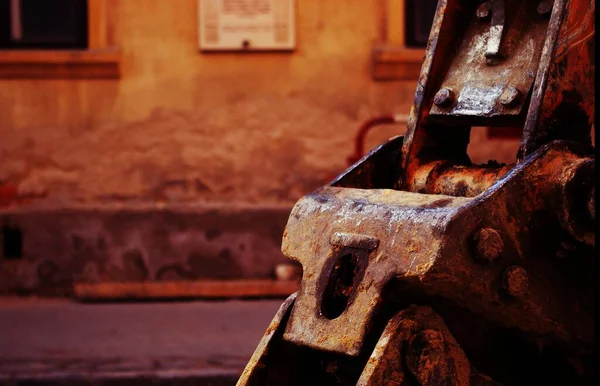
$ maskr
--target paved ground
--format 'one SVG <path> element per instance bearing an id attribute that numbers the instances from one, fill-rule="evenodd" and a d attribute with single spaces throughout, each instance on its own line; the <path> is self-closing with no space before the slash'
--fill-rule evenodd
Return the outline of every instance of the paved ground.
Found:
<path id="1" fill-rule="evenodd" d="M 0 384 L 23 384 L 27 380 L 35 379 L 39 384 L 57 380 L 79 384 L 86 380 L 121 380 L 125 385 L 136 379 L 155 384 L 176 383 L 186 380 L 185 384 L 234 384 L 280 304 L 281 300 L 249 301 L 147 303 L 92 304 L 80 304 L 65 300 L 28 300 L 0 299 Z"/>

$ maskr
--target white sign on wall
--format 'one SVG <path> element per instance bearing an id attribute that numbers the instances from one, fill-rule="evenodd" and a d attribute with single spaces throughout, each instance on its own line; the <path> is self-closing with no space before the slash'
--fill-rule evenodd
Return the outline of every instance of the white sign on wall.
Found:
<path id="1" fill-rule="evenodd" d="M 199 46 L 202 51 L 240 50 L 293 50 L 295 46 L 295 0 L 198 0 L 199 24 Z"/>

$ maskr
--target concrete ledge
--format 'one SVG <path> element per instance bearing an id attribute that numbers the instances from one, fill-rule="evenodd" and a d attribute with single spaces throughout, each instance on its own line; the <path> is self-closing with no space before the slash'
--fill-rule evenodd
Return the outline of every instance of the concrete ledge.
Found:
<path id="1" fill-rule="evenodd" d="M 292 206 L 262 206 L 215 204 L 135 204 L 117 205 L 51 205 L 35 205 L 0 210 L 0 225 L 2 232 L 0 239 L 0 294 L 70 295 L 74 283 L 215 279 L 260 279 L 273 277 L 275 265 L 287 261 L 280 252 L 281 239 Z"/>
<path id="2" fill-rule="evenodd" d="M 157 300 L 214 299 L 268 298 L 272 297 L 286 298 L 295 292 L 299 290 L 300 280 L 247 279 L 243 280 L 209 280 L 205 279 L 196 281 L 156 282 L 151 281 L 127 283 L 75 283 L 73 290 L 75 299 L 84 301 L 122 300 L 126 301 L 130 299 L 141 300 Z"/>

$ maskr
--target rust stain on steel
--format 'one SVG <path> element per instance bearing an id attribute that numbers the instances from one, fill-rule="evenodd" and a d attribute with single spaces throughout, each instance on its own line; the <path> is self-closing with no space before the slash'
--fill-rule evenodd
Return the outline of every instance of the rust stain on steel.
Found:
<path id="1" fill-rule="evenodd" d="M 591 146 L 591 128 L 594 122 L 594 102 L 595 98 L 594 79 L 594 42 L 590 35 L 590 28 L 594 28 L 594 16 L 595 2 L 591 0 L 555 0 L 552 14 L 536 80 L 534 84 L 528 115 L 526 119 L 518 158 L 522 159 L 544 144 L 554 140 L 570 140 Z"/>
<path id="2" fill-rule="evenodd" d="M 495 182 L 509 171 L 513 165 L 504 166 L 500 167 L 493 163 L 488 166 L 458 166 L 446 161 L 435 161 L 433 162 L 424 164 L 415 169 L 412 180 L 407 180 L 406 189 L 413 192 L 447 195 L 451 196 L 472 197 L 476 196 L 492 186 Z"/>
<path id="3" fill-rule="evenodd" d="M 595 0 L 589 0 L 589 2 L 583 1 L 574 2 L 568 12 L 574 16 L 569 18 L 558 41 L 555 56 L 555 61 L 560 61 L 573 49 L 588 42 L 595 34 L 594 22 Z"/>
<path id="4" fill-rule="evenodd" d="M 364 312 L 377 308 L 382 290 L 389 280 L 397 275 L 417 277 L 427 271 L 439 249 L 444 226 L 456 209 L 467 202 L 466 198 L 451 198 L 442 208 L 434 206 L 439 196 L 384 190 L 354 190 L 330 187 L 322 189 L 303 199 L 292 210 L 282 245 L 283 254 L 302 263 L 304 270 L 304 279 L 284 337 L 288 341 L 307 346 L 354 355 L 358 355 L 372 318 L 372 311 Z M 361 255 L 360 264 L 362 279 L 348 302 L 344 313 L 331 320 L 322 314 L 322 308 L 327 280 L 338 257 L 346 254 Z M 367 252 L 354 248 L 350 245 L 332 248 L 327 238 L 314 238 L 311 234 L 329 235 L 340 229 L 344 229 L 373 237 L 381 237 L 382 242 L 379 247 Z M 359 217 L 354 214 L 361 213 Z"/>
<path id="5" fill-rule="evenodd" d="M 256 380 L 265 376 L 264 373 L 265 366 L 264 362 L 268 353 L 270 345 L 272 347 L 272 341 L 277 332 L 282 330 L 282 321 L 284 326 L 290 309 L 293 305 L 296 297 L 296 293 L 294 293 L 285 300 L 269 325 L 265 333 L 261 339 L 250 360 L 236 384 L 237 386 L 254 385 L 260 384 Z"/>

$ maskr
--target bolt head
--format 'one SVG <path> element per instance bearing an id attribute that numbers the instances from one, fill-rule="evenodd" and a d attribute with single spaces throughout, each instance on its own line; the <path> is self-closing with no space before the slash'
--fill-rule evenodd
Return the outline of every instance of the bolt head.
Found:
<path id="1" fill-rule="evenodd" d="M 454 374 L 453 365 L 447 350 L 448 343 L 444 338 L 442 333 L 433 329 L 425 329 L 418 332 L 408 339 L 404 359 L 408 372 L 414 376 L 420 385 L 428 385 L 432 384 L 431 379 L 436 380 L 438 384 L 450 384 Z"/>
<path id="2" fill-rule="evenodd" d="M 553 5 L 553 1 L 552 1 L 545 0 L 540 2 L 537 8 L 538 15 L 539 14 L 543 16 L 548 15 L 552 11 Z"/>
<path id="3" fill-rule="evenodd" d="M 523 296 L 527 293 L 528 287 L 528 276 L 527 272 L 524 267 L 518 266 L 512 266 L 507 268 L 503 276 L 503 287 L 510 296 L 518 298 Z"/>
<path id="4" fill-rule="evenodd" d="M 496 260 L 502 254 L 504 246 L 503 240 L 498 232 L 491 228 L 482 228 L 475 233 L 473 239 L 475 247 L 475 256 L 479 259 L 489 261 Z"/>
<path id="5" fill-rule="evenodd" d="M 508 107 L 513 107 L 518 104 L 521 98 L 521 93 L 516 87 L 510 86 L 505 89 L 500 97 L 500 102 L 503 106 Z"/>
<path id="6" fill-rule="evenodd" d="M 485 2 L 481 4 L 480 4 L 478 8 L 477 7 L 476 15 L 478 19 L 483 20 L 489 18 L 491 13 L 491 9 L 492 7 L 490 2 Z"/>
<path id="7" fill-rule="evenodd" d="M 434 104 L 438 106 L 446 106 L 450 104 L 454 99 L 454 95 L 452 91 L 448 88 L 443 88 L 438 91 L 434 97 Z"/>

